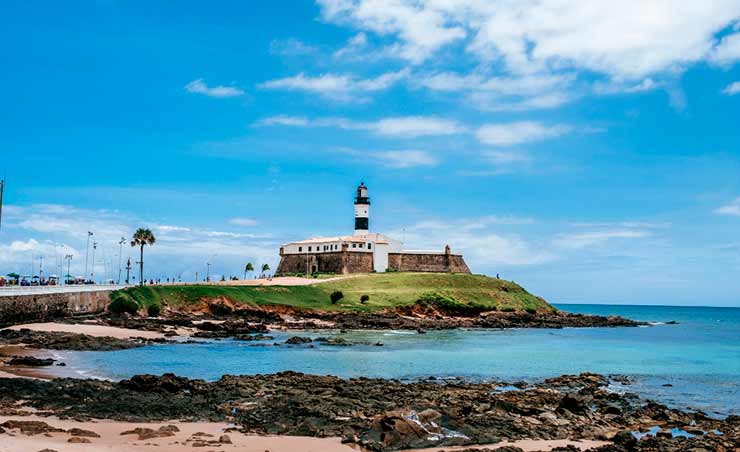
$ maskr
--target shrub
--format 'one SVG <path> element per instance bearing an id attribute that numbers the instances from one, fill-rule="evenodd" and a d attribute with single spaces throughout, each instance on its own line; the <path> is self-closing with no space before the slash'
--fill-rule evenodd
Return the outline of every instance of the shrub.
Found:
<path id="1" fill-rule="evenodd" d="M 369 301 L 370 297 L 369 295 L 365 294 L 363 294 L 360 298 L 360 302 L 363 304 L 367 303 Z"/>
<path id="2" fill-rule="evenodd" d="M 338 291 L 333 291 L 330 295 L 330 299 L 332 304 L 335 304 L 340 300 L 344 298 L 344 296 L 342 292 L 337 290 Z"/>
<path id="3" fill-rule="evenodd" d="M 135 301 L 128 297 L 123 295 L 119 295 L 109 304 L 108 309 L 111 313 L 116 314 L 122 314 L 127 313 L 133 315 L 137 314 L 139 309 L 139 305 Z"/>
<path id="4" fill-rule="evenodd" d="M 537 312 L 538 311 L 534 308 L 526 308 L 525 311 L 530 314 L 536 314 Z"/>
<path id="5" fill-rule="evenodd" d="M 508 307 L 504 307 L 500 310 L 503 312 L 514 312 L 517 310 L 513 307 L 512 307 L 506 306 Z"/>
<path id="6" fill-rule="evenodd" d="M 149 317 L 156 317 L 160 315 L 161 311 L 161 306 L 158 304 L 150 304 L 147 308 L 147 313 Z"/>

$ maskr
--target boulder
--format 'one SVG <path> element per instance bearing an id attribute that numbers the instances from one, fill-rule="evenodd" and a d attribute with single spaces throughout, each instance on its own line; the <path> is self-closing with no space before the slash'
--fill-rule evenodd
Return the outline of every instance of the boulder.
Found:
<path id="1" fill-rule="evenodd" d="M 312 342 L 312 339 L 309 337 L 293 336 L 285 341 L 285 344 L 296 345 L 308 343 Z"/>
<path id="2" fill-rule="evenodd" d="M 7 364 L 13 366 L 28 366 L 33 367 L 50 366 L 54 364 L 55 360 L 50 358 L 38 358 L 31 356 L 15 356 L 8 361 Z"/>
<path id="3" fill-rule="evenodd" d="M 91 443 L 91 442 L 88 438 L 78 437 L 70 437 L 67 442 L 69 443 L 80 444 L 84 444 Z"/>

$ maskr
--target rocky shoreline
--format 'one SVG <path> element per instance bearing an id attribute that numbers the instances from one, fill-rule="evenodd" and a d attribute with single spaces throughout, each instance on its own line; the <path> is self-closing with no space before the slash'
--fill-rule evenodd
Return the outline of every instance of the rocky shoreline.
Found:
<path id="1" fill-rule="evenodd" d="M 0 415 L 24 415 L 30 407 L 37 415 L 77 419 L 108 419 L 133 422 L 150 422 L 174 420 L 226 422 L 235 424 L 242 433 L 335 437 L 373 451 L 387 451 L 411 448 L 490 444 L 503 440 L 542 439 L 601 440 L 613 443 L 593 450 L 602 452 L 653 451 L 731 451 L 740 446 L 740 416 L 731 416 L 723 420 L 713 419 L 700 412 L 684 412 L 642 399 L 633 394 L 619 394 L 608 390 L 609 379 L 595 374 L 556 377 L 536 384 L 494 382 L 472 383 L 461 380 L 447 381 L 427 380 L 409 383 L 392 380 L 361 378 L 345 380 L 336 377 L 285 372 L 271 375 L 225 376 L 214 382 L 187 379 L 170 374 L 161 376 L 141 375 L 117 382 L 70 379 L 46 381 L 23 379 L 0 379 Z"/>

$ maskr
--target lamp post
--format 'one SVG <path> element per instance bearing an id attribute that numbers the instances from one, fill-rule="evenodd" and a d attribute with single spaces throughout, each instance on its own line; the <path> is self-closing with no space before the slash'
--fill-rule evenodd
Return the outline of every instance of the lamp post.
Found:
<path id="1" fill-rule="evenodd" d="M 90 237 L 94 235 L 93 232 L 89 231 L 88 230 L 87 235 L 86 251 L 85 262 L 85 271 L 84 276 L 86 280 L 87 277 L 88 267 L 88 263 L 89 245 Z"/>
<path id="2" fill-rule="evenodd" d="M 122 244 L 126 242 L 125 238 L 121 237 L 120 241 L 119 242 L 118 271 L 118 275 L 117 284 L 120 284 L 122 268 L 121 267 Z"/>
<path id="3" fill-rule="evenodd" d="M 68 267 L 67 273 L 65 279 L 65 284 L 67 284 L 68 283 L 71 276 L 70 271 L 71 261 L 73 257 L 73 255 L 72 254 L 68 254 L 64 256 L 67 261 L 67 269 Z"/>
<path id="4" fill-rule="evenodd" d="M 95 254 L 97 247 L 98 243 L 94 241 L 93 245 L 92 262 L 92 266 L 90 276 L 91 281 L 94 283 L 95 260 Z"/>

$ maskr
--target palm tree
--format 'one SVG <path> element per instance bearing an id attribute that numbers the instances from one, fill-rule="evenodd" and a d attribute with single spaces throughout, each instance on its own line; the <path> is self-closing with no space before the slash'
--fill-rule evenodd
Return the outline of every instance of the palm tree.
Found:
<path id="1" fill-rule="evenodd" d="M 246 281 L 247 277 L 247 273 L 250 272 L 254 271 L 254 268 L 252 263 L 250 262 L 248 262 L 245 267 L 245 273 L 244 278 Z"/>
<path id="2" fill-rule="evenodd" d="M 265 272 L 269 271 L 270 269 L 269 265 L 267 264 L 263 264 L 262 267 L 262 273 L 264 277 Z"/>
<path id="3" fill-rule="evenodd" d="M 153 245 L 156 240 L 151 230 L 147 228 L 138 228 L 134 234 L 131 243 L 131 247 L 140 246 L 140 285 L 144 286 L 143 269 L 143 254 L 145 245 Z"/>

